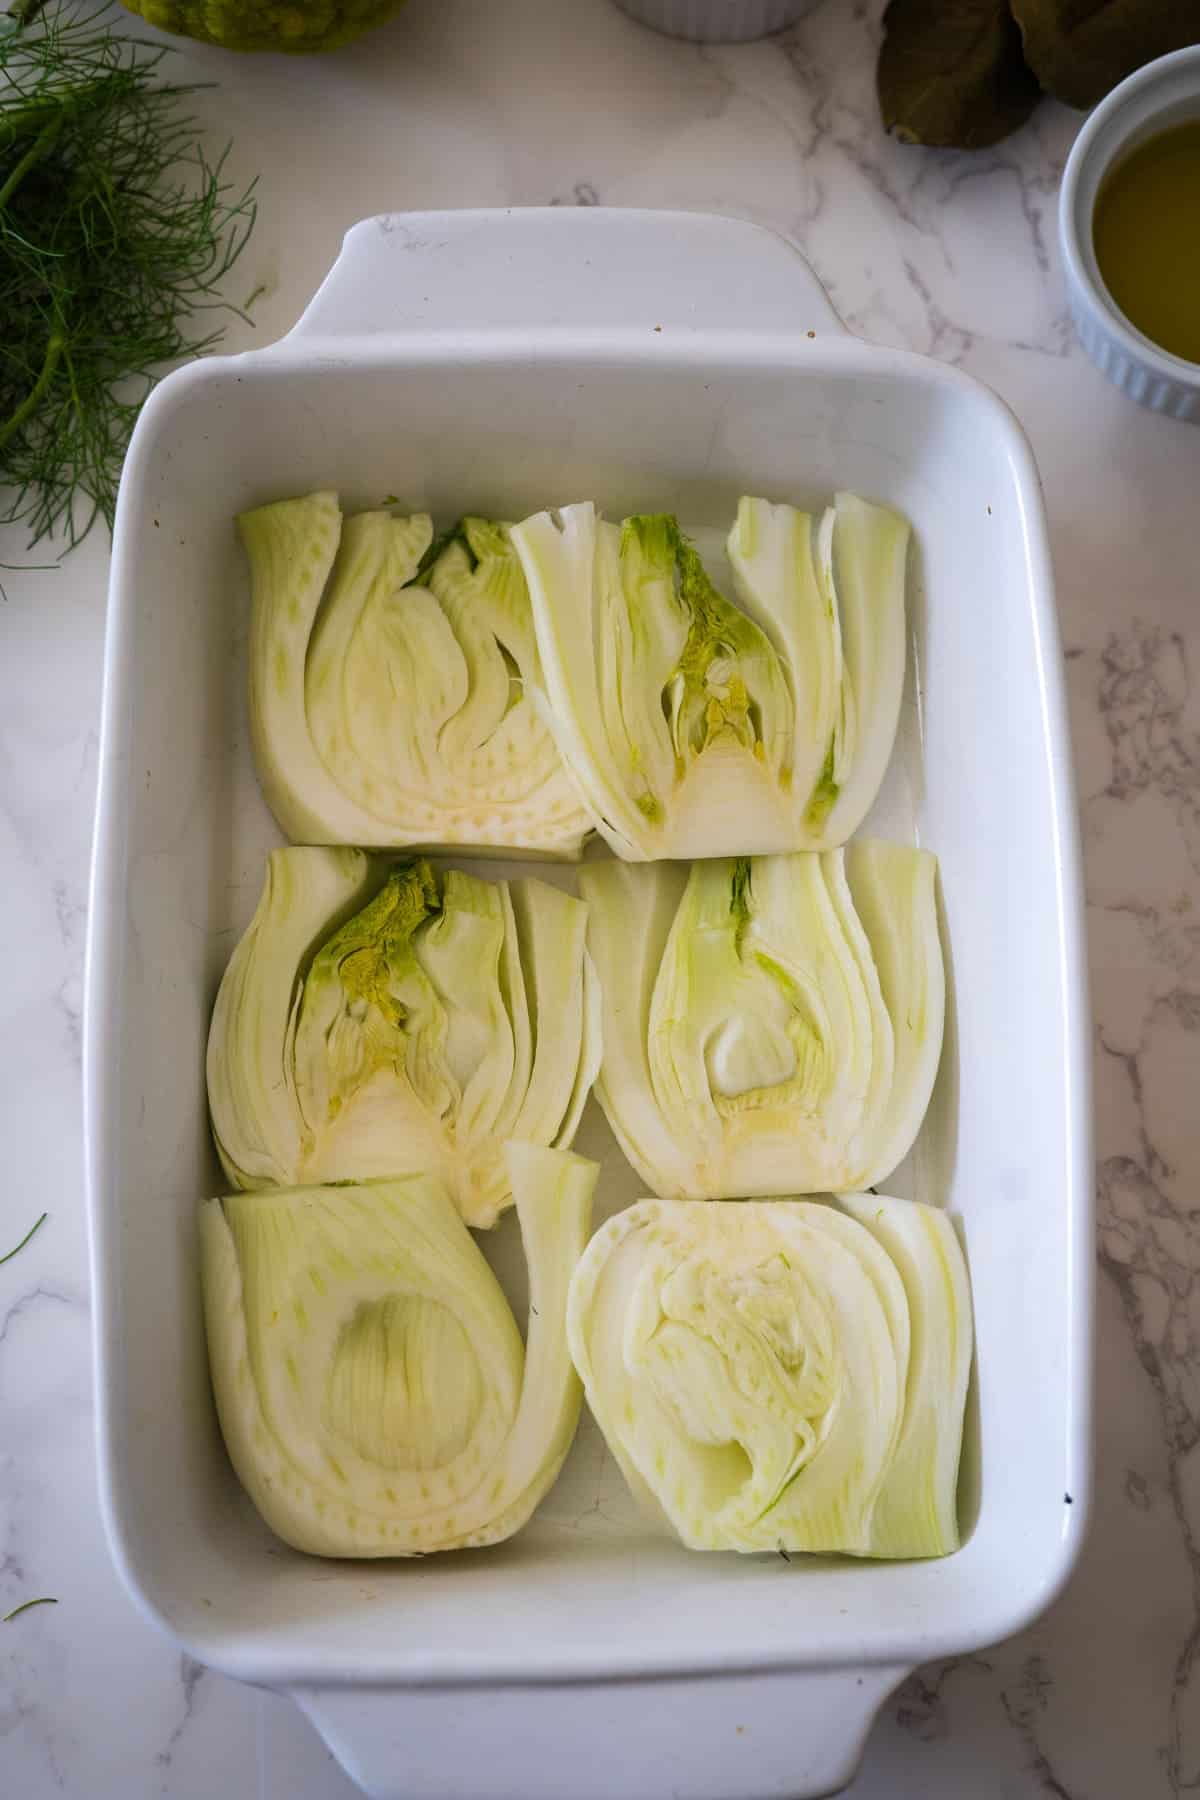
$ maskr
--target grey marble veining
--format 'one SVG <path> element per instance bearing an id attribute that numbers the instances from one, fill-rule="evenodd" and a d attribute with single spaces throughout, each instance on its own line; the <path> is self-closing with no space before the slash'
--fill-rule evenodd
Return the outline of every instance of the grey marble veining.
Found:
<path id="1" fill-rule="evenodd" d="M 1085 362 L 1072 342 L 1058 274 L 1054 200 L 1078 116 L 1048 104 L 1008 143 L 980 156 L 926 154 L 889 143 L 878 130 L 871 82 L 879 5 L 822 0 L 783 38 L 742 48 L 697 49 L 654 37 L 601 0 L 509 0 L 502 8 L 413 0 L 397 21 L 355 51 L 303 63 L 186 53 L 179 73 L 220 84 L 197 98 L 217 142 L 234 137 L 234 175 L 261 171 L 259 227 L 234 295 L 265 290 L 232 342 L 270 341 L 292 323 L 354 219 L 377 210 L 466 204 L 663 205 L 734 211 L 794 235 L 854 331 L 960 363 L 998 388 L 1029 430 L 1044 476 L 1059 586 L 1086 857 L 1095 1027 L 1099 1233 L 1096 1502 L 1092 1532 L 1075 1582 L 1036 1627 L 1008 1645 L 918 1671 L 885 1706 L 870 1741 L 855 1800 L 1175 1800 L 1200 1786 L 1200 516 L 1200 431 L 1134 412 Z M 0 1268 L 0 1612 L 42 1593 L 59 1598 L 0 1627 L 0 1795 L 81 1800 L 346 1800 L 353 1788 L 290 1704 L 237 1687 L 183 1659 L 125 1599 L 104 1547 L 94 1487 L 87 1280 L 80 1169 L 79 1064 L 81 966 L 96 755 L 106 549 L 96 536 L 56 573 L 5 572 L 0 612 L 0 1122 L 8 1178 L 0 1202 L 0 1254 L 47 1208 L 51 1218 L 19 1258 Z M 23 546 L 10 537 L 0 558 L 19 564 Z"/>

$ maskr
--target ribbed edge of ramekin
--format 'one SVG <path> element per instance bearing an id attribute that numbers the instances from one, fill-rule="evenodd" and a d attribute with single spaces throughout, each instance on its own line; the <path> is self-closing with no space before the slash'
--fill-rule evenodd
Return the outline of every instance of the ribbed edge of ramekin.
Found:
<path id="1" fill-rule="evenodd" d="M 1131 354 L 1108 333 L 1092 311 L 1073 299 L 1071 308 L 1079 341 L 1094 364 L 1118 388 L 1141 406 L 1181 421 L 1200 424 L 1200 389 L 1166 377 Z"/>
<path id="2" fill-rule="evenodd" d="M 810 7 L 812 0 L 616 0 L 616 4 L 629 16 L 660 33 L 699 42 L 735 42 L 752 40 L 780 31 L 800 18 Z"/>
<path id="3" fill-rule="evenodd" d="M 1116 306 L 1103 280 L 1094 251 L 1093 211 L 1106 174 L 1133 145 L 1179 119 L 1200 117 L 1200 44 L 1161 57 L 1131 74 L 1103 99 L 1083 124 L 1067 160 L 1060 191 L 1059 233 L 1067 295 L 1079 339 L 1092 361 L 1117 388 L 1143 407 L 1180 421 L 1200 424 L 1200 366 L 1173 356 L 1143 336 Z"/>

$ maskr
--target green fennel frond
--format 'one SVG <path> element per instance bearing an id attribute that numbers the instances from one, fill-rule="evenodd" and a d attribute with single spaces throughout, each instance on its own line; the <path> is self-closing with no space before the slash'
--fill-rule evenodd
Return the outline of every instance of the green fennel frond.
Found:
<path id="1" fill-rule="evenodd" d="M 47 1596 L 42 1596 L 23 1602 L 1 1618 L 0 1623 L 8 1623 L 30 1610 L 36 1607 L 44 1605 L 58 1605 L 57 1597 Z"/>
<path id="2" fill-rule="evenodd" d="M 48 1217 L 48 1212 L 43 1212 L 18 1243 L 4 1255 L 0 1255 L 0 1264 L 6 1263 L 14 1258 L 30 1241 Z"/>
<path id="3" fill-rule="evenodd" d="M 225 177 L 226 152 L 209 161 L 200 143 L 198 123 L 180 107 L 189 87 L 157 83 L 155 72 L 167 51 L 120 35 L 104 23 L 106 10 L 81 13 L 62 7 L 35 17 L 36 0 L 25 0 L 23 14 L 0 25 L 0 477 L 0 520 L 27 525 L 31 544 L 60 532 L 72 547 L 100 517 L 111 526 L 121 466 L 138 410 L 164 365 L 209 349 L 222 335 L 203 315 L 226 307 L 219 290 L 254 224 L 253 186 L 238 191 Z"/>

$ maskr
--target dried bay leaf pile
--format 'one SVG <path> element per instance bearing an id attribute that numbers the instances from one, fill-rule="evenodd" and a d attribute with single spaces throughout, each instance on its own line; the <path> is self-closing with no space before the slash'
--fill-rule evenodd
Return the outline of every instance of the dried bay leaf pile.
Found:
<path id="1" fill-rule="evenodd" d="M 1135 69 L 1166 53 L 1200 41 L 1200 0 L 890 0 L 884 18 L 884 35 L 876 83 L 884 126 L 903 141 L 939 147 L 980 148 L 996 142 L 1026 122 L 1043 91 L 1074 107 L 1090 108 Z"/>

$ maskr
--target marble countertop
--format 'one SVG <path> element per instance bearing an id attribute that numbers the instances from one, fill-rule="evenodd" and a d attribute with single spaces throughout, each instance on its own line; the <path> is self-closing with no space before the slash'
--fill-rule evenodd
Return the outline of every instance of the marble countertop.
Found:
<path id="1" fill-rule="evenodd" d="M 877 126 L 871 80 L 879 0 L 822 0 L 783 37 L 743 48 L 701 50 L 653 37 L 601 0 L 413 0 L 393 24 L 337 58 L 301 62 L 186 53 L 180 73 L 220 84 L 196 98 L 217 142 L 234 138 L 233 175 L 259 174 L 260 221 L 233 296 L 263 291 L 230 347 L 272 339 L 292 324 L 355 219 L 379 210 L 493 204 L 677 206 L 737 212 L 794 236 L 854 331 L 959 363 L 1000 390 L 1028 429 L 1043 472 L 1056 561 L 1085 837 L 1094 1007 L 1099 1216 L 1097 1484 L 1092 1535 L 1069 1591 L 1032 1631 L 992 1651 L 921 1670 L 885 1705 L 871 1737 L 854 1800 L 1168 1800 L 1200 1785 L 1200 1142 L 1200 674 L 1200 431 L 1137 412 L 1101 380 L 1073 343 L 1057 267 L 1054 221 L 1057 184 L 1079 117 L 1049 104 L 997 151 L 972 156 L 923 153 L 888 143 Z M 80 1109 L 80 993 L 108 550 L 97 533 L 57 571 L 3 572 L 0 629 L 0 1125 L 9 1175 L 0 1199 L 1 1251 L 46 1207 L 51 1217 L 22 1255 L 0 1268 L 0 1612 L 43 1594 L 59 1599 L 0 1626 L 0 1793 L 32 1800 L 60 1792 L 79 1800 L 347 1800 L 354 1790 L 291 1704 L 231 1684 L 181 1657 L 132 1607 L 107 1560 L 95 1493 Z M 0 550 L 5 565 L 26 560 L 11 534 Z"/>

